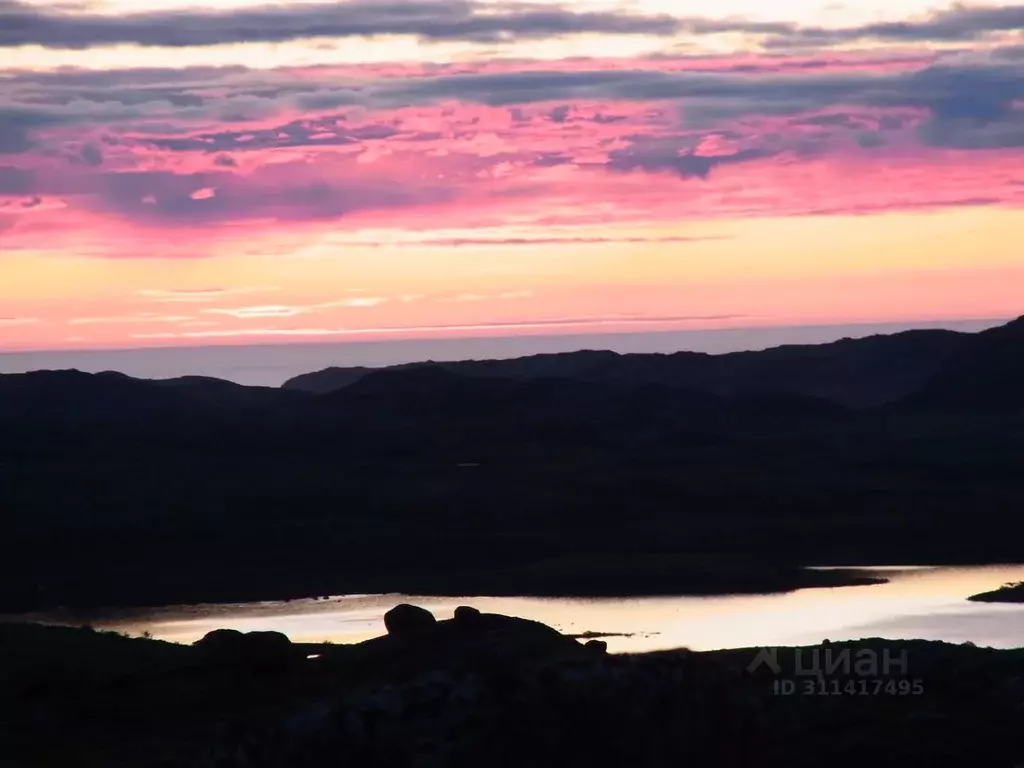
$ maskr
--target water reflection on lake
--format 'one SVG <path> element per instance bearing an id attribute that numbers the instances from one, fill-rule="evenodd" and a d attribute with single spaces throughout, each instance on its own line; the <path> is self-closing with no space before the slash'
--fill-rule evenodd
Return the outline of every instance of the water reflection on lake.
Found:
<path id="1" fill-rule="evenodd" d="M 960 642 L 971 641 L 980 646 L 1024 647 L 1024 605 L 997 605 L 966 602 L 967 596 L 996 588 L 1006 582 L 1024 580 L 1024 566 L 987 566 L 958 568 L 875 568 L 891 582 L 874 586 L 803 590 L 787 594 L 760 596 L 561 599 L 473 597 L 447 598 L 394 595 L 355 595 L 312 600 L 225 605 L 183 606 L 76 616 L 73 623 L 91 622 L 94 627 L 140 634 L 147 631 L 157 638 L 188 643 L 213 629 L 278 630 L 301 642 L 356 642 L 385 633 L 382 614 L 398 602 L 411 602 L 429 608 L 439 618 L 450 618 L 456 606 L 468 603 L 484 611 L 535 619 L 572 634 L 594 631 L 632 635 L 608 638 L 609 649 L 616 652 L 657 650 L 684 646 L 699 650 L 738 647 L 819 643 L 824 638 L 835 640 L 869 637 L 914 638 Z M 69 621 L 69 616 L 49 615 L 35 618 L 57 622 Z"/>

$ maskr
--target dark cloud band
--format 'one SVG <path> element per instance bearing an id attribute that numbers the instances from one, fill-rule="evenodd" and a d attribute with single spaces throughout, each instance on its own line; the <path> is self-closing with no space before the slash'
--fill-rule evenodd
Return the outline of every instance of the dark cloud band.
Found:
<path id="1" fill-rule="evenodd" d="M 921 20 L 879 23 L 847 28 L 802 27 L 793 23 L 648 15 L 620 12 L 577 12 L 560 5 L 515 2 L 504 6 L 472 0 L 352 0 L 337 2 L 260 5 L 231 10 L 197 9 L 152 11 L 134 14 L 104 15 L 68 10 L 66 6 L 50 9 L 18 0 L 0 0 L 0 47 L 35 45 L 58 49 L 78 49 L 125 44 L 154 47 L 192 47 L 319 38 L 410 36 L 431 41 L 457 40 L 490 43 L 521 39 L 554 38 L 575 34 L 700 35 L 735 33 L 760 37 L 768 48 L 826 47 L 872 40 L 902 42 L 952 41 L 957 42 L 976 40 L 991 34 L 1024 30 L 1024 7 L 976 7 L 959 5 Z"/>
<path id="2" fill-rule="evenodd" d="M 977 40 L 993 33 L 1021 31 L 1024 27 L 1024 7 L 975 7 L 958 5 L 950 10 L 937 13 L 926 19 L 917 21 L 874 23 L 858 27 L 834 29 L 815 27 L 792 27 L 766 42 L 769 47 L 791 48 L 795 45 L 818 47 L 855 43 L 871 40 L 908 43 L 923 42 L 965 42 Z"/>
<path id="3" fill-rule="evenodd" d="M 50 11 L 15 0 L 0 0 L 0 47 L 32 45 L 64 49 L 78 49 L 121 44 L 157 47 L 189 47 L 254 42 L 282 42 L 291 40 L 328 37 L 339 38 L 396 35 L 432 40 L 464 40 L 490 43 L 518 39 L 549 38 L 588 33 L 670 35 L 678 31 L 681 23 L 667 15 L 653 16 L 611 12 L 575 12 L 559 6 L 514 3 L 507 11 L 494 12 L 494 7 L 471 0 L 350 0 L 346 2 L 267 5 L 226 11 L 207 9 L 149 12 L 116 16 Z"/>

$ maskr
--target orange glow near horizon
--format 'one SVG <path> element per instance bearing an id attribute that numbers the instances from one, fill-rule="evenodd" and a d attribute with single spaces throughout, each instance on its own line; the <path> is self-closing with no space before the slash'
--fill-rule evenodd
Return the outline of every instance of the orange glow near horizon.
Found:
<path id="1" fill-rule="evenodd" d="M 24 252 L 0 260 L 5 312 L 27 320 L 0 326 L 0 344 L 12 350 L 256 342 L 551 332 L 690 329 L 1006 317 L 1019 313 L 1024 273 L 1016 240 L 1024 222 L 1014 210 L 976 208 L 872 217 L 872 227 L 859 226 L 860 217 L 699 222 L 675 228 L 597 231 L 608 243 L 434 246 L 418 244 L 382 247 L 318 245 L 290 257 L 235 253 L 191 259 L 104 259 Z M 669 239 L 683 229 L 694 239 L 680 242 Z M 983 254 L 976 250 L 981 237 L 987 245 Z M 643 235 L 651 242 L 630 242 Z"/>

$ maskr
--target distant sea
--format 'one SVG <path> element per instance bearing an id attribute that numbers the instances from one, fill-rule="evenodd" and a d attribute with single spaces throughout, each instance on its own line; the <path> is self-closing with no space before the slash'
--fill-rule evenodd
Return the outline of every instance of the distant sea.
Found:
<path id="1" fill-rule="evenodd" d="M 278 386 L 293 376 L 331 366 L 359 366 L 380 367 L 409 362 L 481 359 L 505 359 L 534 354 L 590 350 L 609 350 L 621 353 L 666 353 L 690 351 L 716 354 L 760 349 L 789 344 L 821 344 L 844 338 L 857 338 L 914 329 L 938 328 L 974 332 L 1009 322 L 1004 319 L 768 327 L 592 334 L 408 339 L 402 340 L 189 347 L 56 351 L 0 352 L 0 373 L 15 373 L 46 369 L 76 369 L 87 372 L 116 371 L 140 378 L 168 378 L 186 375 L 215 377 L 250 385 Z"/>

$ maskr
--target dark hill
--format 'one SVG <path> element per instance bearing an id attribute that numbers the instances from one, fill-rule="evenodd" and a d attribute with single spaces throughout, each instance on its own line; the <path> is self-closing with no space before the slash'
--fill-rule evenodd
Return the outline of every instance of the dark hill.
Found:
<path id="1" fill-rule="evenodd" d="M 922 388 L 907 398 L 907 404 L 918 407 L 956 409 L 995 409 L 1024 406 L 1024 316 L 1011 323 L 973 335 L 926 383 Z"/>
<path id="2" fill-rule="evenodd" d="M 165 380 L 149 380 L 133 378 L 117 372 L 87 373 L 76 370 L 46 370 L 20 374 L 0 375 L 0 421 L 72 424 L 93 424 L 179 417 L 202 411 L 236 412 L 269 407 L 295 399 L 297 395 L 272 388 L 242 386 L 231 382 L 205 377 L 187 377 Z"/>
<path id="3" fill-rule="evenodd" d="M 179 449 L 186 445 L 205 448 L 232 443 L 237 448 L 251 443 L 254 438 L 266 432 L 267 425 L 280 421 L 292 403 L 308 396 L 275 388 L 249 387 L 211 378 L 193 377 L 165 380 L 136 379 L 114 371 L 92 374 L 72 369 L 0 375 L 0 457 L 45 454 L 122 453 Z"/>
<path id="4" fill-rule="evenodd" d="M 458 452 L 501 451 L 517 446 L 593 446 L 637 439 L 655 429 L 686 427 L 691 431 L 723 420 L 723 399 L 705 392 L 690 392 L 659 385 L 580 381 L 563 378 L 518 379 L 465 376 L 438 365 L 386 370 L 370 374 L 349 387 L 308 400 L 297 410 L 301 422 L 322 436 L 358 442 L 363 452 L 400 448 L 427 456 L 432 452 L 452 450 Z"/>
<path id="5" fill-rule="evenodd" d="M 716 394 L 781 393 L 824 399 L 853 407 L 869 407 L 892 401 L 913 392 L 938 371 L 962 346 L 969 335 L 950 331 L 917 331 L 858 339 L 845 339 L 831 344 L 781 347 L 761 351 L 714 355 L 686 352 L 671 354 L 620 354 L 604 351 L 588 351 L 560 354 L 535 355 L 511 360 L 466 361 L 445 363 L 418 363 L 392 367 L 385 370 L 397 371 L 423 368 L 444 369 L 467 377 L 528 379 L 545 378 L 565 378 L 579 381 L 647 383 L 703 390 Z M 324 393 L 349 387 L 372 373 L 372 368 L 330 368 L 293 378 L 283 385 L 285 389 Z"/>
<path id="6" fill-rule="evenodd" d="M 224 601 L 361 592 L 460 593 L 478 584 L 508 594 L 527 588 L 546 594 L 662 590 L 675 581 L 623 563 L 664 563 L 693 555 L 750 558 L 783 568 L 812 564 L 1024 562 L 1024 472 L 1024 412 L 1019 407 L 1021 321 L 981 334 L 915 333 L 735 355 L 626 355 L 592 352 L 497 361 L 417 365 L 362 372 L 347 386 L 325 393 L 247 387 L 192 376 L 164 382 L 63 370 L 0 377 L 0 607 Z M 540 567 L 571 555 L 601 566 L 580 570 Z M 927 380 L 918 398 L 874 407 Z"/>
<path id="7" fill-rule="evenodd" d="M 850 411 L 832 402 L 790 394 L 760 394 L 725 396 L 706 391 L 645 381 L 572 379 L 567 377 L 506 378 L 466 376 L 457 368 L 429 365 L 375 372 L 341 390 L 305 401 L 302 410 L 309 422 L 377 438 L 390 434 L 392 439 L 405 441 L 415 436 L 432 438 L 437 443 L 519 442 L 597 444 L 612 441 L 648 441 L 670 434 L 751 434 L 838 424 L 848 417 Z"/>

